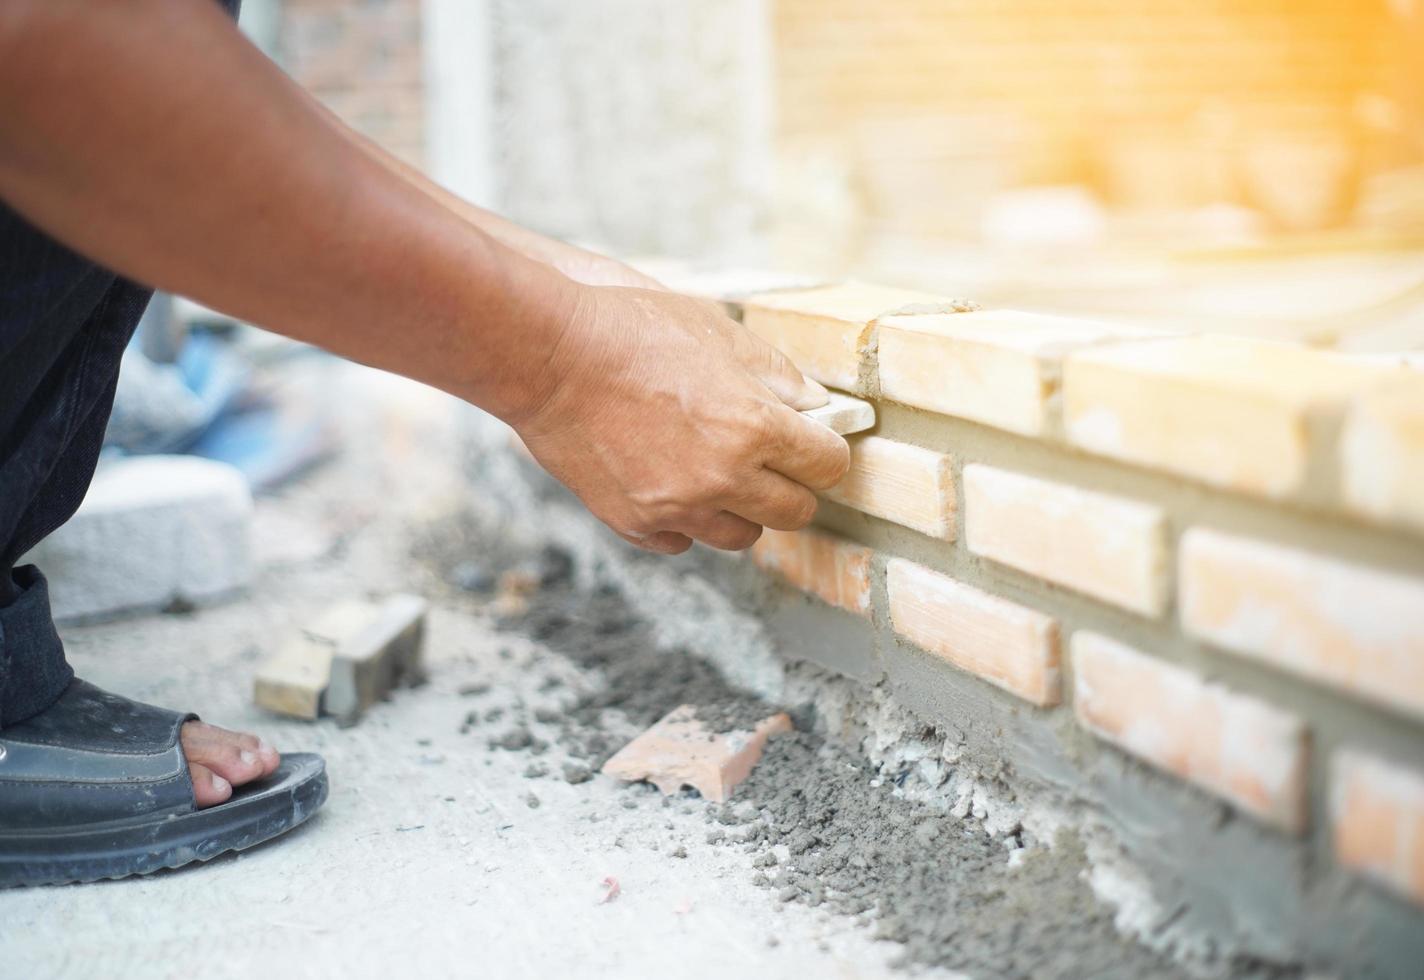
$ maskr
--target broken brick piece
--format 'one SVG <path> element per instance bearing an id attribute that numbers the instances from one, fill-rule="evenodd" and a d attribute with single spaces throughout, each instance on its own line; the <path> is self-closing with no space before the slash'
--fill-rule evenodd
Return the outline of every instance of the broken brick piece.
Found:
<path id="1" fill-rule="evenodd" d="M 399 684 L 412 685 L 423 680 L 422 654 L 426 601 L 414 595 L 395 595 L 381 602 L 346 600 L 332 606 L 310 626 L 258 669 L 253 696 L 258 705 L 277 713 L 311 720 L 320 715 L 333 715 L 344 724 L 354 723 L 365 710 Z"/>
<path id="2" fill-rule="evenodd" d="M 778 713 L 760 721 L 752 731 L 713 733 L 697 718 L 695 705 L 683 705 L 675 709 L 629 743 L 604 764 L 602 773 L 627 781 L 648 780 L 666 795 L 671 795 L 685 785 L 693 786 L 709 801 L 724 802 L 760 759 L 767 739 L 772 735 L 792 730 L 791 721 L 785 713 Z"/>
<path id="3" fill-rule="evenodd" d="M 257 705 L 278 714 L 314 721 L 320 713 L 322 696 L 329 685 L 334 648 L 303 635 L 285 645 L 259 668 L 254 683 L 254 700 Z"/>
<path id="4" fill-rule="evenodd" d="M 811 409 L 804 410 L 802 414 L 821 423 L 842 436 L 860 432 L 873 428 L 876 421 L 875 407 L 872 403 L 837 392 L 828 392 L 828 401 L 826 405 Z"/>

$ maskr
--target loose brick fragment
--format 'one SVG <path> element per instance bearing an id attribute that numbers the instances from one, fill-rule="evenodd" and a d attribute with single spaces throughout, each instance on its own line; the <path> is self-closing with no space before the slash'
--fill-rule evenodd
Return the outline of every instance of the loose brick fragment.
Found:
<path id="1" fill-rule="evenodd" d="M 825 493 L 827 499 L 945 540 L 952 540 L 955 535 L 955 499 L 951 457 L 947 454 L 878 436 L 865 436 L 850 440 L 850 468 L 840 484 Z"/>
<path id="2" fill-rule="evenodd" d="M 1165 608 L 1168 549 L 1165 514 L 1158 507 L 979 464 L 964 467 L 965 523 L 967 546 L 974 553 L 1143 615 L 1158 617 Z"/>
<path id="3" fill-rule="evenodd" d="M 819 531 L 807 529 L 795 533 L 766 529 L 752 549 L 753 560 L 760 566 L 778 573 L 793 585 L 820 598 L 825 602 L 861 616 L 870 615 L 870 569 L 872 553 L 870 549 Z"/>
<path id="4" fill-rule="evenodd" d="M 1335 857 L 1340 863 L 1393 890 L 1419 905 L 1424 905 L 1424 771 L 1400 766 L 1355 750 L 1344 749 L 1333 756 L 1330 804 Z"/>
<path id="5" fill-rule="evenodd" d="M 1186 632 L 1239 654 L 1251 657 L 1335 689 L 1417 717 L 1424 717 L 1424 579 L 1384 572 L 1300 550 L 1195 527 L 1183 535 L 1179 565 L 1181 619 Z"/>
<path id="6" fill-rule="evenodd" d="M 1091 732 L 1157 767 L 1225 799 L 1263 821 L 1295 834 L 1303 831 L 1307 817 L 1306 796 L 1308 753 L 1306 727 L 1299 718 L 1267 703 L 1211 683 L 1192 672 L 1140 652 L 1100 634 L 1078 630 L 1071 641 L 1074 676 L 1074 708 L 1078 721 Z"/>
<path id="7" fill-rule="evenodd" d="M 336 603 L 270 660 L 258 667 L 253 696 L 258 705 L 278 713 L 309 719 L 322 715 L 334 716 L 344 724 L 354 723 L 369 707 L 399 685 L 418 683 L 424 676 L 422 661 L 426 600 L 412 595 L 395 595 L 381 602 L 346 600 Z"/>
<path id="8" fill-rule="evenodd" d="M 1232 337 L 1202 335 L 1095 347 L 1069 355 L 1063 366 L 1064 421 L 1068 439 L 1081 449 L 1244 493 L 1282 499 L 1302 492 L 1314 464 L 1326 450 L 1318 422 L 1341 413 L 1349 396 L 1386 376 L 1387 369 L 1296 346 Z"/>
<path id="9" fill-rule="evenodd" d="M 1008 311 L 988 311 L 941 315 L 889 316 L 878 322 L 878 365 L 882 396 L 909 405 L 1036 437 L 1050 434 L 1062 357 L 1072 350 L 1106 340 L 1140 338 L 1152 332 L 1076 319 Z"/>
<path id="10" fill-rule="evenodd" d="M 821 423 L 840 435 L 847 435 L 864 431 L 875 426 L 876 416 L 874 405 L 867 401 L 836 392 L 830 392 L 828 403 L 824 406 L 803 411 L 804 415 Z"/>
<path id="11" fill-rule="evenodd" d="M 259 666 L 254 683 L 254 702 L 259 706 L 274 713 L 307 720 L 315 720 L 320 714 L 322 696 L 330 684 L 331 666 L 334 648 L 329 644 L 299 636 L 279 649 L 278 653 Z"/>
<path id="12" fill-rule="evenodd" d="M 853 282 L 804 290 L 789 290 L 757 294 L 743 303 L 743 322 L 749 329 L 782 351 L 805 373 L 828 386 L 859 392 L 858 382 L 872 347 L 873 325 L 877 317 L 914 304 L 928 304 L 931 309 L 952 301 L 936 295 Z"/>
<path id="13" fill-rule="evenodd" d="M 1424 442 L 1424 369 L 1415 369 L 1408 378 L 1362 396 L 1350 410 L 1343 433 L 1341 457 L 1343 491 L 1348 508 L 1379 521 L 1409 525 L 1424 531 Z"/>
<path id="14" fill-rule="evenodd" d="M 759 722 L 753 731 L 712 732 L 698 719 L 695 705 L 681 705 L 628 744 L 604 764 L 602 773 L 626 781 L 650 781 L 667 796 L 675 793 L 685 785 L 693 786 L 709 801 L 724 802 L 760 759 L 767 739 L 775 734 L 790 731 L 793 726 L 785 713 L 775 714 Z"/>
<path id="15" fill-rule="evenodd" d="M 987 593 L 905 559 L 895 558 L 887 564 L 887 586 L 891 622 L 897 634 L 961 668 L 1034 704 L 1046 707 L 1060 701 L 1060 665 L 1057 621 L 1047 615 Z"/>

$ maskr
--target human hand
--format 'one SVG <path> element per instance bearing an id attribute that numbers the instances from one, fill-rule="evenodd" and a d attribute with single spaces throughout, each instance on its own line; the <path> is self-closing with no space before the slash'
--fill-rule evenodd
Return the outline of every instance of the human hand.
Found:
<path id="1" fill-rule="evenodd" d="M 567 329 L 546 364 L 545 387 L 538 405 L 510 420 L 534 456 L 621 537 L 647 550 L 671 554 L 685 551 L 695 539 L 717 548 L 737 550 L 754 544 L 764 526 L 792 531 L 811 521 L 817 507 L 815 492 L 837 484 L 850 462 L 846 440 L 798 412 L 826 403 L 826 389 L 804 377 L 784 356 L 721 312 L 714 304 L 671 293 L 629 288 L 584 288 Z"/>
<path id="2" fill-rule="evenodd" d="M 624 287 L 662 291 L 666 288 L 656 280 L 613 258 L 562 242 L 546 241 L 539 245 L 534 256 L 577 283 L 598 287 Z"/>

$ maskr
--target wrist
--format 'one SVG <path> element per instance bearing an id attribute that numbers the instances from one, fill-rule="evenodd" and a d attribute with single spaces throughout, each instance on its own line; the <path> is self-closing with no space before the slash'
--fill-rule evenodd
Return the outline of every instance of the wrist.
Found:
<path id="1" fill-rule="evenodd" d="M 576 358 L 571 349 L 579 346 L 578 337 L 582 325 L 593 319 L 597 291 L 572 280 L 555 269 L 529 259 L 511 276 L 510 295 L 518 298 L 520 307 L 500 329 L 502 353 L 498 360 L 491 391 L 485 399 L 471 399 L 517 430 L 527 425 L 538 416 L 564 384 Z"/>

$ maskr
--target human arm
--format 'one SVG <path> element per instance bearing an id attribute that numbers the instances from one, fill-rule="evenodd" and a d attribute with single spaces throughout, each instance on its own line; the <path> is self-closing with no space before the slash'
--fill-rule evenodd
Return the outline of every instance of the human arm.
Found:
<path id="1" fill-rule="evenodd" d="M 720 547 L 745 547 L 765 525 L 799 527 L 815 508 L 811 491 L 835 483 L 848 464 L 845 442 L 793 411 L 822 402 L 825 394 L 782 357 L 702 302 L 650 290 L 586 287 L 513 249 L 359 149 L 206 0 L 132 0 L 124 4 L 58 0 L 7 0 L 0 8 L 0 197 L 40 227 L 111 269 L 343 355 L 421 380 L 480 406 L 513 425 L 540 460 L 622 536 L 654 550 L 679 551 L 694 537 Z"/>

